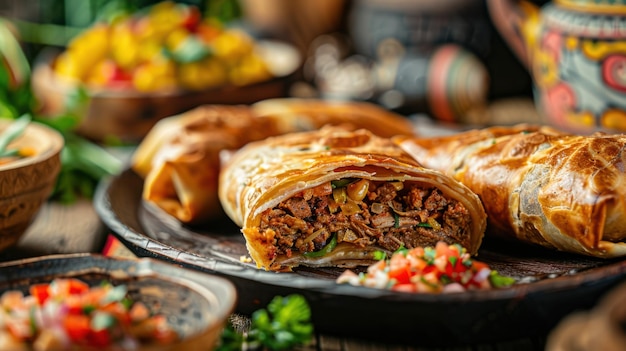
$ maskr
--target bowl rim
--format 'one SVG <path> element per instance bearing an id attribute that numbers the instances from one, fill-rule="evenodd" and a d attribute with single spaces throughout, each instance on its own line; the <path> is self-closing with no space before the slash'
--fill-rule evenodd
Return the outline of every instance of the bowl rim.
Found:
<path id="1" fill-rule="evenodd" d="M 38 142 L 41 140 L 41 136 L 44 135 L 50 140 L 49 147 L 39 152 L 32 156 L 29 156 L 8 162 L 0 165 L 0 171 L 5 171 L 24 167 L 40 163 L 53 157 L 61 152 L 65 144 L 65 140 L 61 133 L 54 129 L 42 123 L 35 121 L 30 121 L 23 133 L 38 133 L 36 138 Z M 7 118 L 0 118 L 0 126 L 4 127 L 15 121 Z M 15 140 L 19 140 L 22 136 L 20 136 Z"/>
<path id="2" fill-rule="evenodd" d="M 151 258 L 128 258 L 107 256 L 97 253 L 71 253 L 69 254 L 53 254 L 41 256 L 17 259 L 12 261 L 0 262 L 0 285 L 23 284 L 31 284 L 32 279 L 39 278 L 48 278 L 52 280 L 58 277 L 74 277 L 78 279 L 82 276 L 90 274 L 100 274 L 116 279 L 150 278 L 159 279 L 182 286 L 196 292 L 212 306 L 211 317 L 203 328 L 176 341 L 163 346 L 172 347 L 198 339 L 211 332 L 222 323 L 226 322 L 235 309 L 238 299 L 237 290 L 232 282 L 223 277 L 186 268 Z M 116 263 L 121 265 L 127 264 L 137 269 L 113 269 Z M 61 273 L 74 267 L 80 267 L 75 272 Z M 52 267 L 50 271 L 43 269 L 33 269 L 39 266 Z M 61 260 L 68 261 L 63 265 L 54 264 Z M 0 295 L 7 290 L 3 286 L 0 290 Z"/>

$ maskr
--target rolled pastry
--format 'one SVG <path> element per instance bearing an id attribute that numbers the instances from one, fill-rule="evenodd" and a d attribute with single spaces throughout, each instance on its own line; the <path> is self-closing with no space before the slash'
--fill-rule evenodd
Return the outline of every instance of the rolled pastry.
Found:
<path id="1" fill-rule="evenodd" d="M 220 151 L 239 148 L 251 140 L 258 140 L 277 133 L 276 127 L 271 120 L 254 118 L 248 106 L 206 105 L 183 114 L 161 120 L 153 128 L 134 153 L 132 160 L 132 167 L 140 176 L 144 177 L 143 199 L 155 205 L 182 222 L 192 224 L 197 224 L 216 217 L 223 214 L 217 195 L 217 183 L 220 167 Z"/>
<path id="2" fill-rule="evenodd" d="M 254 114 L 260 117 L 274 119 L 281 130 L 285 133 L 314 130 L 326 125 L 344 125 L 349 126 L 353 129 L 367 129 L 378 136 L 387 137 L 398 135 L 413 134 L 414 125 L 408 118 L 386 109 L 376 104 L 359 101 L 329 100 L 297 98 L 275 98 L 260 101 L 251 105 Z"/>
<path id="3" fill-rule="evenodd" d="M 393 140 L 423 165 L 443 172 L 468 186 L 481 198 L 488 215 L 488 233 L 567 252 L 606 258 L 626 255 L 626 153 L 626 136 L 597 133 L 589 136 L 571 135 L 551 128 L 527 125 L 517 125 L 509 127 L 496 127 L 470 131 L 443 137 L 398 137 Z"/>
<path id="4" fill-rule="evenodd" d="M 299 265 L 351 267 L 373 263 L 377 251 L 391 252 L 399 248 L 433 245 L 440 240 L 463 245 L 472 253 L 477 253 L 487 224 L 484 210 L 477 196 L 462 184 L 439 172 L 422 167 L 388 139 L 378 137 L 366 130 L 352 131 L 338 127 L 326 127 L 316 131 L 286 134 L 247 144 L 230 158 L 220 173 L 219 197 L 226 214 L 241 227 L 251 257 L 259 267 L 269 270 L 288 270 Z"/>
<path id="5" fill-rule="evenodd" d="M 220 167 L 220 152 L 227 150 L 237 150 L 248 142 L 297 131 L 315 130 L 327 124 L 342 125 L 347 128 L 369 128 L 376 134 L 391 135 L 413 132 L 411 123 L 407 118 L 366 102 L 327 102 L 315 99 L 293 99 L 286 98 L 265 100 L 252 106 L 208 105 L 198 107 L 185 113 L 160 120 L 150 131 L 133 154 L 131 168 L 144 179 L 143 199 L 160 208 L 183 223 L 198 224 L 223 215 L 217 195 L 217 180 Z"/>

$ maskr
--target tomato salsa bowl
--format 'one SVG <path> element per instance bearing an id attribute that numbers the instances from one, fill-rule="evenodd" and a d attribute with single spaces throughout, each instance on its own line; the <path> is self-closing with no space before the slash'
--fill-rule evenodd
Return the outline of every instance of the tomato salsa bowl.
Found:
<path id="1" fill-rule="evenodd" d="M 228 318 L 235 308 L 237 296 L 234 285 L 224 278 L 186 269 L 167 263 L 147 258 L 137 259 L 111 258 L 96 254 L 83 253 L 45 256 L 8 262 L 0 264 L 0 302 L 9 317 L 5 317 L 5 327 L 0 329 L 0 344 L 8 339 L 16 345 L 31 347 L 36 343 L 46 343 L 46 350 L 128 350 L 151 351 L 212 349 L 217 343 Z M 19 314 L 25 319 L 26 328 L 20 328 Z M 29 313 L 21 313 L 18 308 L 22 305 L 27 306 Z"/>

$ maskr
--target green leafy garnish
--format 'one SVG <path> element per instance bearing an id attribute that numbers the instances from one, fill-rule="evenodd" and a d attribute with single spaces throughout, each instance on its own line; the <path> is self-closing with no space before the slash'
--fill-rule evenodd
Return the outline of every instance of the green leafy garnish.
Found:
<path id="1" fill-rule="evenodd" d="M 211 55 L 211 51 L 208 46 L 204 44 L 201 40 L 192 36 L 188 36 L 176 49 L 172 50 L 165 48 L 163 49 L 166 56 L 179 63 L 187 63 L 196 62 L 201 60 Z"/>
<path id="2" fill-rule="evenodd" d="M 100 146 L 72 133 L 65 134 L 65 146 L 61 154 L 62 167 L 52 198 L 62 203 L 71 203 L 80 197 L 91 198 L 99 180 L 105 176 L 118 173 L 122 168 L 122 162 Z"/>
<path id="3" fill-rule="evenodd" d="M 329 242 L 321 249 L 317 251 L 302 253 L 306 257 L 321 257 L 326 255 L 333 251 L 337 244 L 337 239 L 336 234 L 333 234 Z"/>
<path id="4" fill-rule="evenodd" d="M 30 115 L 25 114 L 20 117 L 14 120 L 5 130 L 0 136 L 0 156 L 4 156 L 5 153 L 11 151 L 6 149 L 10 143 L 22 134 L 32 119 Z"/>
<path id="5" fill-rule="evenodd" d="M 373 258 L 376 260 L 380 261 L 381 260 L 385 260 L 387 257 L 387 253 L 383 251 L 375 251 L 373 254 Z"/>
<path id="6" fill-rule="evenodd" d="M 306 345 L 313 337 L 313 326 L 311 322 L 311 310 L 305 298 L 297 293 L 285 297 L 277 296 L 272 299 L 266 309 L 257 310 L 252 314 L 249 328 L 244 331 L 237 331 L 230 320 L 222 334 L 220 342 L 216 350 L 220 351 L 252 349 L 286 350 L 301 345 Z"/>
<path id="7" fill-rule="evenodd" d="M 500 275 L 497 271 L 493 270 L 492 270 L 489 275 L 489 279 L 492 285 L 493 286 L 497 288 L 509 287 L 515 283 L 515 279 L 511 277 Z"/>
<path id="8" fill-rule="evenodd" d="M 434 247 L 429 246 L 424 248 L 424 260 L 429 264 L 433 264 L 436 257 L 437 256 L 436 251 Z"/>

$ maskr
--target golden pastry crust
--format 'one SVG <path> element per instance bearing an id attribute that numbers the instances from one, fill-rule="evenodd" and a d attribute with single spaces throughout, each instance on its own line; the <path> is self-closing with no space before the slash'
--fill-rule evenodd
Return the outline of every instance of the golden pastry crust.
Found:
<path id="1" fill-rule="evenodd" d="M 247 106 L 206 105 L 181 115 L 162 120 L 152 130 L 133 155 L 132 168 L 144 178 L 143 199 L 159 207 L 181 221 L 187 223 L 199 223 L 215 217 L 222 213 L 217 196 L 217 182 L 220 166 L 220 151 L 238 149 L 249 141 L 258 140 L 277 133 L 275 126 L 271 120 L 255 118 Z"/>
<path id="2" fill-rule="evenodd" d="M 345 125 L 352 129 L 366 129 L 381 137 L 389 137 L 397 135 L 414 135 L 414 126 L 408 118 L 371 103 L 356 101 L 350 101 L 295 98 L 276 98 L 263 100 L 250 106 L 255 114 L 260 117 L 274 119 L 284 133 L 313 130 L 318 129 L 325 125 Z"/>
<path id="3" fill-rule="evenodd" d="M 462 182 L 479 195 L 486 209 L 489 220 L 488 232 L 563 251 L 608 258 L 626 255 L 626 175 L 624 166 L 626 162 L 626 136 L 597 133 L 587 136 L 566 134 L 552 128 L 527 125 L 518 125 L 510 127 L 494 127 L 437 138 L 398 137 L 393 140 L 417 160 L 427 167 L 439 170 Z"/>
<path id="4" fill-rule="evenodd" d="M 329 126 L 317 131 L 286 134 L 247 144 L 230 158 L 220 173 L 219 196 L 223 208 L 228 216 L 241 227 L 251 256 L 260 267 L 270 270 L 278 270 L 302 265 L 315 266 L 352 266 L 372 263 L 373 253 L 382 249 L 370 238 L 360 238 L 369 242 L 364 245 L 356 245 L 348 240 L 340 240 L 336 248 L 327 254 L 317 257 L 306 257 L 305 253 L 289 247 L 281 253 L 277 227 L 267 226 L 272 211 L 284 211 L 282 205 L 291 199 L 316 197 L 315 192 L 322 193 L 325 183 L 330 188 L 333 181 L 349 179 L 355 183 L 359 180 L 381 184 L 386 182 L 403 183 L 402 187 L 417 186 L 424 189 L 437 189 L 445 199 L 459 203 L 467 210 L 470 220 L 460 239 L 471 253 L 476 253 L 480 245 L 486 225 L 486 216 L 478 197 L 462 184 L 439 172 L 422 167 L 388 139 L 378 137 L 366 130 L 353 131 Z M 285 210 L 285 215 L 294 217 L 295 223 L 303 223 L 326 233 L 326 227 L 317 227 L 315 221 L 307 223 L 298 222 L 298 216 Z M 425 239 L 433 246 L 438 239 L 456 242 L 456 238 L 446 238 L 443 233 Z M 329 214 L 325 209 L 312 206 L 318 219 Z M 357 212 L 365 218 L 373 216 L 366 208 L 362 206 Z M 402 220 L 396 220 L 396 228 Z M 317 203 L 328 204 L 325 200 Z M 411 235 L 421 235 L 413 231 Z M 382 236 L 379 231 L 374 235 Z M 380 244 L 382 239 L 375 241 Z"/>

